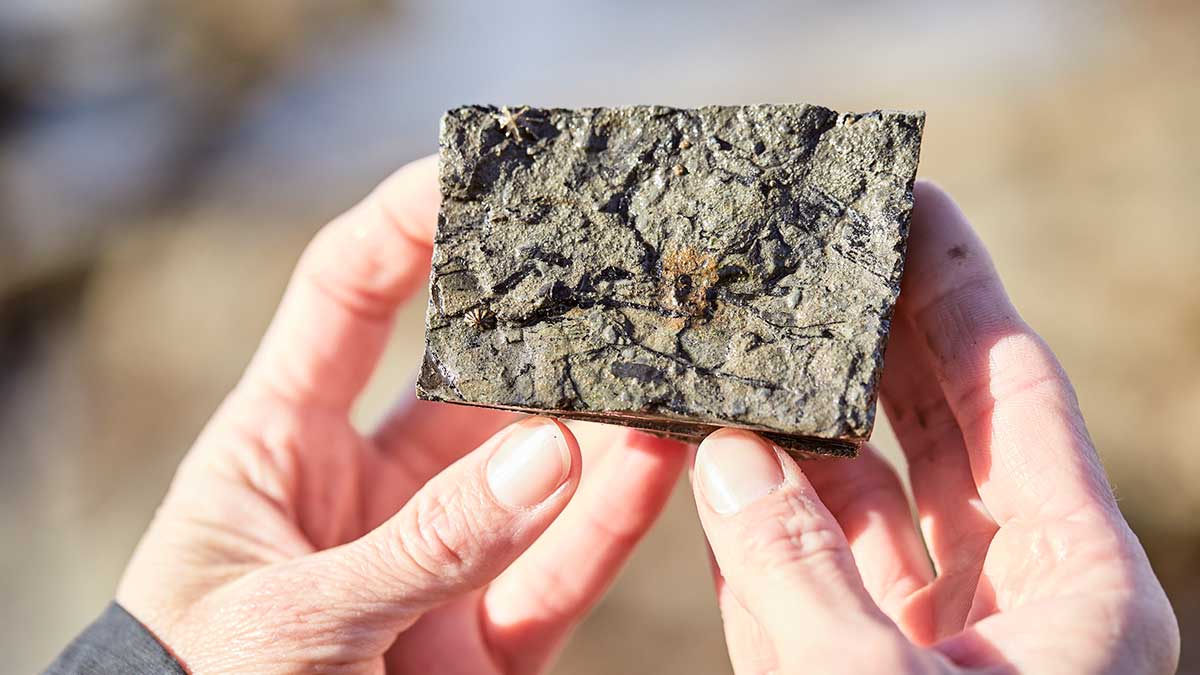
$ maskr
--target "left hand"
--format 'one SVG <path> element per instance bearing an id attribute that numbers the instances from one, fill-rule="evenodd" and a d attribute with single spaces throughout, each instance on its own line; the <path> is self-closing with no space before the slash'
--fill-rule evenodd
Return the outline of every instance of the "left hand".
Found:
<path id="1" fill-rule="evenodd" d="M 410 393 L 372 434 L 362 434 L 350 424 L 350 408 L 366 383 L 388 339 L 395 310 L 425 279 L 438 206 L 435 160 L 429 158 L 405 167 L 361 203 L 323 229 L 304 253 L 272 325 L 251 365 L 191 449 L 120 583 L 116 599 L 155 634 L 191 672 L 277 673 L 303 671 L 515 674 L 545 671 L 574 625 L 599 598 L 665 503 L 684 459 L 684 446 L 639 433 L 590 425 L 573 426 L 580 438 L 558 422 L 538 418 L 505 428 L 515 417 L 506 413 L 415 401 Z"/>

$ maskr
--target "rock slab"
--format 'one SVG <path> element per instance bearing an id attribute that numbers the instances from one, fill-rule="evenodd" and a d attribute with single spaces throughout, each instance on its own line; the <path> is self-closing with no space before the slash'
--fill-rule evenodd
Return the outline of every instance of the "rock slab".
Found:
<path id="1" fill-rule="evenodd" d="M 885 111 L 844 115 L 816 105 L 715 106 L 691 110 L 654 106 L 568 110 L 469 106 L 449 111 L 441 121 L 440 184 L 443 199 L 434 248 L 424 358 L 416 393 L 426 399 L 622 424 L 695 441 L 721 425 L 757 430 L 795 454 L 851 455 L 870 436 L 889 326 L 900 285 L 924 113 Z"/>

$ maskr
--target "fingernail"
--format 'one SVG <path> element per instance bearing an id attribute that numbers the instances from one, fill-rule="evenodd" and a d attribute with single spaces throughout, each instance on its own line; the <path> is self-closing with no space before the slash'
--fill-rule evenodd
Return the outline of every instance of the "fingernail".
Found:
<path id="1" fill-rule="evenodd" d="M 532 418 L 520 422 L 491 458 L 487 468 L 487 480 L 494 496 L 501 502 L 511 507 L 525 508 L 537 505 L 554 493 L 570 473 L 571 455 L 561 429 L 553 422 L 544 418 Z"/>
<path id="2" fill-rule="evenodd" d="M 702 491 L 711 508 L 719 514 L 728 515 L 735 513 L 779 487 L 783 481 L 783 475 L 774 447 L 755 434 L 743 431 L 725 430 L 716 432 L 701 443 L 697 452 L 695 470 L 699 477 Z"/>

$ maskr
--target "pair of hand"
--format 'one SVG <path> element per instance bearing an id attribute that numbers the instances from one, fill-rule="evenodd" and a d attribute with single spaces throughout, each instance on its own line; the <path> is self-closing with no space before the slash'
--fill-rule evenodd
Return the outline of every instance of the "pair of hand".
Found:
<path id="1" fill-rule="evenodd" d="M 505 413 L 403 400 L 370 435 L 353 428 L 348 414 L 385 345 L 396 308 L 425 280 L 438 203 L 435 162 L 429 158 L 406 167 L 320 233 L 306 250 L 263 343 L 244 376 L 197 440 L 124 575 L 116 597 L 193 672 L 392 672 L 514 675 L 546 671 L 571 630 L 601 595 L 658 514 L 689 454 L 685 446 L 632 431 L 534 418 L 519 421 Z M 1065 375 L 1044 343 L 1016 316 L 981 244 L 949 198 L 930 184 L 918 188 L 904 291 L 893 327 L 883 388 L 884 404 L 908 457 L 924 546 L 895 471 L 868 447 L 858 459 L 796 462 L 752 433 L 724 429 L 700 443 L 691 468 L 698 510 L 713 553 L 716 586 L 732 663 L 737 673 L 1014 671 L 1080 673 L 1173 673 L 1180 641 L 1174 617 L 1141 547 L 1118 511 Z"/>

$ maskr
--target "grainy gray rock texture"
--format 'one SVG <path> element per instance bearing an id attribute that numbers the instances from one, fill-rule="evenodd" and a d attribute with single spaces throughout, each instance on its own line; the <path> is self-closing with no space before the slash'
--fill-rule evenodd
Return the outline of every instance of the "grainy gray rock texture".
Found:
<path id="1" fill-rule="evenodd" d="M 434 252 L 424 360 L 416 391 L 421 398 L 624 424 L 695 440 L 721 425 L 759 430 L 793 453 L 853 455 L 871 431 L 889 324 L 900 283 L 924 114 L 886 111 L 847 115 L 812 105 L 755 105 L 687 110 L 653 106 L 572 110 L 467 106 L 448 112 L 442 120 L 440 177 L 443 200 Z"/>

